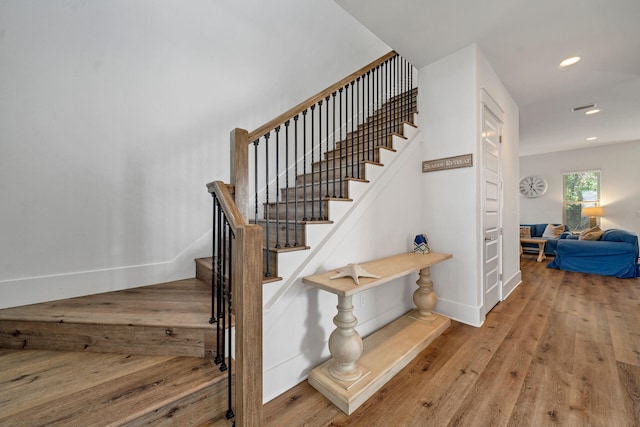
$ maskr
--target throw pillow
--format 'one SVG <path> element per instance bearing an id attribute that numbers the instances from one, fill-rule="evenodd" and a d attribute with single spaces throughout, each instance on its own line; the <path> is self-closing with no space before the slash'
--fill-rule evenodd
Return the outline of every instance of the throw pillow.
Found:
<path id="1" fill-rule="evenodd" d="M 551 239 L 559 239 L 560 235 L 564 232 L 564 225 L 562 224 L 555 226 L 552 224 L 548 224 L 544 231 L 542 235 L 542 238 Z"/>
<path id="2" fill-rule="evenodd" d="M 600 229 L 600 227 L 596 225 L 592 228 L 586 229 L 581 232 L 579 236 L 579 240 L 599 240 L 602 236 L 604 233 L 604 231 Z"/>
<path id="3" fill-rule="evenodd" d="M 520 226 L 520 238 L 530 238 L 531 236 L 531 227 L 529 226 Z"/>

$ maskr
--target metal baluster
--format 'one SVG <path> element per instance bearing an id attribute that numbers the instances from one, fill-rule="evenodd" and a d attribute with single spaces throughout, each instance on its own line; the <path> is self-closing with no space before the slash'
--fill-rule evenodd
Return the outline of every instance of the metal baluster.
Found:
<path id="1" fill-rule="evenodd" d="M 332 92 L 332 115 L 333 137 L 333 164 L 332 168 L 333 172 L 333 198 L 337 198 L 336 187 L 335 167 L 336 165 L 336 107 L 336 103 L 335 105 L 336 97 L 336 92 Z"/>
<path id="2" fill-rule="evenodd" d="M 374 136 L 373 149 L 379 145 L 380 121 L 379 123 L 380 117 L 379 106 L 380 104 L 378 100 L 380 95 L 380 91 L 379 84 L 380 84 L 379 77 L 379 72 L 380 66 L 378 66 L 373 70 L 374 82 L 374 114 Z"/>
<path id="3" fill-rule="evenodd" d="M 211 287 L 212 291 L 211 296 L 211 316 L 208 323 L 212 324 L 217 322 L 216 314 L 215 297 L 215 291 L 216 287 L 215 278 L 216 276 L 214 271 L 216 239 L 217 237 L 216 223 L 217 211 L 217 198 L 215 193 L 211 193 L 212 197 L 213 208 L 212 233 L 212 266 Z"/>
<path id="4" fill-rule="evenodd" d="M 343 88 L 339 88 L 339 102 L 340 134 L 340 142 L 341 144 L 339 152 L 339 165 L 340 167 L 338 173 L 339 177 L 340 189 L 340 198 L 343 198 L 343 187 L 342 168 L 343 164 L 342 157 L 342 149 L 345 144 L 345 140 L 343 139 L 342 120 L 342 107 L 343 103 L 342 96 Z M 334 168 L 334 180 L 336 172 Z"/>
<path id="5" fill-rule="evenodd" d="M 385 72 L 386 76 L 385 81 L 386 83 L 385 94 L 387 98 L 386 103 L 385 129 L 385 135 L 387 146 L 389 145 L 391 140 L 390 136 L 391 130 L 391 120 L 390 122 L 391 112 L 391 60 L 386 61 L 386 67 Z"/>
<path id="6" fill-rule="evenodd" d="M 351 116 L 350 114 L 351 122 L 351 149 L 350 154 L 351 162 L 350 160 L 351 166 L 351 177 L 355 177 L 353 160 L 354 158 L 354 83 L 353 80 L 350 84 L 351 90 L 351 104 L 350 102 L 351 110 Z M 346 157 L 349 159 L 349 156 Z"/>
<path id="7" fill-rule="evenodd" d="M 410 69 L 409 80 L 410 100 L 410 118 L 411 123 L 414 123 L 414 119 L 413 114 L 417 109 L 417 102 L 414 110 L 414 108 L 413 104 L 416 97 L 416 95 L 414 95 L 413 86 L 413 66 L 409 63 Z"/>
<path id="8" fill-rule="evenodd" d="M 227 290 L 227 321 L 230 329 L 232 322 L 232 250 L 233 234 L 229 223 L 225 217 L 226 226 L 229 233 L 228 247 Z M 228 389 L 228 409 L 226 413 L 226 418 L 230 419 L 234 417 L 234 413 L 232 409 L 232 364 L 229 362 L 228 367 L 227 381 Z M 231 357 L 232 341 L 232 335 L 230 331 L 227 335 L 228 339 L 229 358 Z"/>
<path id="9" fill-rule="evenodd" d="M 220 297 L 221 303 L 221 311 L 219 315 L 219 319 L 222 319 L 221 332 L 222 336 L 221 343 L 221 350 L 220 371 L 227 371 L 227 365 L 225 359 L 228 350 L 225 347 L 224 334 L 227 328 L 226 321 L 226 295 L 228 283 L 226 282 L 227 272 L 226 270 L 227 266 L 226 262 L 227 252 L 227 243 L 228 235 L 227 237 L 226 217 L 222 217 L 223 220 L 220 224 L 222 232 L 222 240 L 220 248 L 221 252 L 218 257 L 222 259 L 221 266 L 220 275 L 221 293 Z"/>
<path id="10" fill-rule="evenodd" d="M 224 330 L 224 319 L 221 323 L 220 321 L 223 309 L 222 297 L 223 278 L 222 273 L 222 258 L 223 254 L 222 247 L 223 238 L 222 221 L 222 211 L 218 201 L 217 216 L 217 222 L 216 227 L 218 231 L 217 234 L 217 243 L 214 249 L 216 265 L 215 273 L 217 285 L 216 288 L 216 295 L 217 301 L 216 305 L 218 322 L 216 332 L 216 345 L 217 351 L 214 361 L 217 365 L 223 362 L 224 354 L 224 337 L 221 335 Z"/>
<path id="11" fill-rule="evenodd" d="M 298 226 L 299 222 L 298 217 L 298 161 L 298 124 L 299 114 L 294 117 L 294 132 L 295 154 L 295 164 L 294 168 L 295 172 L 295 183 L 294 212 L 294 222 L 295 232 L 294 246 L 297 247 L 300 245 L 298 237 Z"/>
<path id="12" fill-rule="evenodd" d="M 279 178 L 280 174 L 279 167 L 279 159 L 280 155 L 279 146 L 279 140 L 280 126 L 275 127 L 276 143 L 276 185 L 275 198 L 276 214 L 276 241 L 275 248 L 281 248 L 280 241 L 280 194 Z"/>
<path id="13" fill-rule="evenodd" d="M 396 132 L 396 114 L 397 102 L 395 98 L 396 93 L 396 60 L 395 62 L 396 57 L 394 56 L 391 60 L 390 90 L 391 108 L 391 132 Z"/>
<path id="14" fill-rule="evenodd" d="M 358 84 L 361 100 L 359 109 L 361 120 L 359 120 L 359 127 L 362 126 L 362 131 L 359 149 L 360 153 L 360 159 L 362 163 L 365 159 L 366 151 L 366 138 L 365 131 L 368 137 L 368 132 L 365 125 L 365 92 L 364 88 L 365 84 L 365 78 L 366 74 L 363 74 Z M 359 170 L 359 178 L 361 178 L 360 174 L 361 172 Z"/>
<path id="15" fill-rule="evenodd" d="M 330 197 L 329 190 L 329 105 L 330 95 L 325 98 L 325 106 L 326 128 L 325 135 L 326 139 L 325 150 L 325 168 L 326 172 L 325 197 L 328 198 Z"/>
<path id="16" fill-rule="evenodd" d="M 411 97 L 411 89 L 409 85 L 409 77 L 410 65 L 408 61 L 404 60 L 405 72 L 405 86 L 407 94 L 406 99 L 407 104 L 406 109 L 405 118 L 406 116 L 406 121 L 409 122 L 410 120 Z"/>
<path id="17" fill-rule="evenodd" d="M 371 70 L 366 73 L 367 78 L 366 93 L 367 104 L 367 109 L 366 120 L 368 124 L 367 143 L 366 151 L 367 153 L 367 160 L 372 160 L 373 156 L 371 151 L 371 141 L 373 134 L 372 124 L 371 120 L 373 115 L 371 107 L 372 107 L 372 103 L 371 78 Z"/>
<path id="18" fill-rule="evenodd" d="M 265 216 L 266 230 L 265 254 L 266 264 L 266 268 L 265 277 L 271 277 L 270 264 L 270 235 L 269 231 L 270 227 L 270 221 L 269 214 L 270 216 L 269 197 L 269 144 L 270 132 L 264 136 L 265 140 L 265 176 L 266 188 L 265 195 L 266 193 L 265 213 L 264 218 Z"/>
<path id="19" fill-rule="evenodd" d="M 322 108 L 323 102 L 321 99 L 318 103 L 318 141 L 319 153 L 318 164 L 319 172 L 318 193 L 319 211 L 318 220 L 323 220 L 323 212 L 322 189 L 323 178 L 322 167 Z M 328 171 L 326 171 L 326 175 L 328 176 Z"/>
<path id="20" fill-rule="evenodd" d="M 396 119 L 395 121 L 397 128 L 398 133 L 402 133 L 400 131 L 401 126 L 400 123 L 400 105 L 401 107 L 400 100 L 401 102 L 400 95 L 400 69 L 399 65 L 400 65 L 399 57 L 396 55 L 393 59 L 397 65 L 395 67 L 396 81 L 394 85 L 395 87 L 394 92 L 395 90 L 395 106 L 396 104 L 395 113 Z"/>
<path id="21" fill-rule="evenodd" d="M 254 148 L 254 198 L 255 202 L 254 215 L 254 220 L 256 225 L 260 224 L 259 223 L 258 210 L 259 212 L 258 205 L 258 171 L 258 152 L 259 138 L 253 142 Z"/>
<path id="22" fill-rule="evenodd" d="M 286 182 L 285 189 L 285 247 L 289 247 L 291 246 L 289 238 L 289 128 L 290 122 L 288 119 L 285 123 L 285 146 L 286 150 L 285 175 Z"/>
<path id="23" fill-rule="evenodd" d="M 311 142 L 311 179 L 311 219 L 312 221 L 316 220 L 315 213 L 315 175 L 314 168 L 315 154 L 314 131 L 315 117 L 314 112 L 315 108 L 315 104 L 311 106 Z"/>
<path id="24" fill-rule="evenodd" d="M 382 118 L 382 135 L 384 139 L 384 145 L 388 147 L 388 134 L 387 130 L 388 114 L 387 86 L 388 74 L 388 59 L 383 63 L 382 88 L 383 105 Z"/>
<path id="25" fill-rule="evenodd" d="M 356 144 L 356 149 L 352 154 L 352 162 L 357 163 L 357 178 L 361 178 L 361 174 L 360 172 L 361 168 L 361 164 L 358 160 L 358 156 L 357 152 L 360 151 L 360 147 L 362 140 L 360 130 L 360 123 L 359 119 L 360 109 L 360 99 L 359 95 L 360 89 L 360 78 L 358 77 L 355 84 L 355 106 L 356 110 L 355 115 L 352 120 L 355 120 Z"/>
<path id="26" fill-rule="evenodd" d="M 303 220 L 306 221 L 308 220 L 307 213 L 307 202 L 306 191 L 307 187 L 306 156 L 307 151 L 306 146 L 306 120 L 307 110 L 302 111 L 303 119 Z"/>

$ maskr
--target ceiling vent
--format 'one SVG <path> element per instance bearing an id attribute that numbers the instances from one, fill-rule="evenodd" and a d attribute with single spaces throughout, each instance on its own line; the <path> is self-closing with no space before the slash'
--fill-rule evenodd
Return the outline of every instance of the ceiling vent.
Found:
<path id="1" fill-rule="evenodd" d="M 586 105 L 572 108 L 572 110 L 573 112 L 580 111 L 593 108 L 597 105 L 597 103 L 593 103 L 593 104 Z"/>

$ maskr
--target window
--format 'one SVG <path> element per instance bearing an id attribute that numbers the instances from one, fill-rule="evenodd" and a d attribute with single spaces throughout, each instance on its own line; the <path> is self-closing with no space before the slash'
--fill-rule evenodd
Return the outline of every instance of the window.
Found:
<path id="1" fill-rule="evenodd" d="M 582 217 L 582 207 L 594 207 L 600 205 L 600 171 L 581 171 L 579 172 L 563 173 L 563 222 L 572 230 L 582 230 L 589 227 L 589 217 Z"/>

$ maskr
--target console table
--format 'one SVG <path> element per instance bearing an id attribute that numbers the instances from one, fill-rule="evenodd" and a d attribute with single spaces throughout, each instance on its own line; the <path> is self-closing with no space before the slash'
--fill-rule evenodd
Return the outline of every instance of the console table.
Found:
<path id="1" fill-rule="evenodd" d="M 352 413 L 450 326 L 450 319 L 432 312 L 437 301 L 430 275 L 430 266 L 449 259 L 453 255 L 438 253 L 421 254 L 415 253 L 405 253 L 361 264 L 367 272 L 380 276 L 380 278 L 359 278 L 360 285 L 356 285 L 350 277 L 330 279 L 335 270 L 303 278 L 303 282 L 326 291 L 336 294 L 338 298 L 337 314 L 334 318 L 335 329 L 329 339 L 329 348 L 332 358 L 314 369 L 309 373 L 309 383 L 348 415 Z M 353 313 L 352 297 L 358 293 L 384 284 L 393 280 L 419 271 L 418 288 L 412 296 L 417 308 L 372 334 L 363 340 L 355 329 L 357 320 Z"/>

